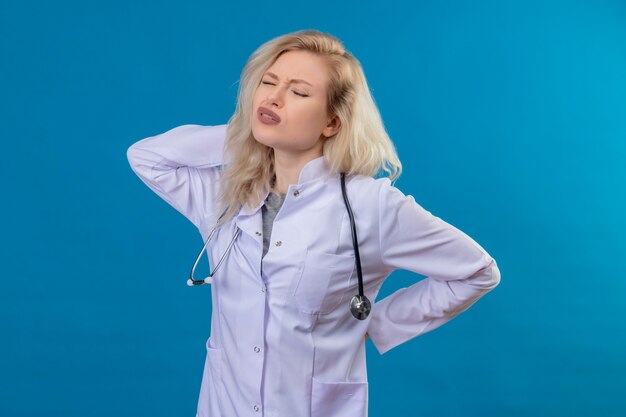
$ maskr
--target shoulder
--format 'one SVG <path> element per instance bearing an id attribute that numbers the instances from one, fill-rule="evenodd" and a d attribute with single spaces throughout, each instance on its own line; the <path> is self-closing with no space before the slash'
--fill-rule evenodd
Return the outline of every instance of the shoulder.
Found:
<path id="1" fill-rule="evenodd" d="M 399 200 L 402 200 L 407 198 L 402 192 L 391 183 L 390 179 L 386 177 L 376 178 L 360 175 L 355 175 L 346 178 L 346 190 L 352 206 L 358 207 L 361 212 L 369 213 L 373 216 L 378 216 L 380 212 L 386 210 L 389 204 L 397 204 Z"/>
<path id="2" fill-rule="evenodd" d="M 389 178 L 385 177 L 379 178 L 375 178 L 358 175 L 352 177 L 346 181 L 346 185 L 349 198 L 352 205 L 358 207 L 361 212 L 368 215 L 373 222 L 376 218 L 379 221 L 384 218 L 391 219 L 398 221 L 405 216 L 431 215 L 431 213 L 419 204 L 412 195 L 406 194 L 394 185 Z"/>
<path id="3" fill-rule="evenodd" d="M 351 197 L 354 193 L 354 198 L 359 201 L 370 202 L 383 203 L 391 198 L 400 199 L 412 198 L 411 196 L 407 196 L 401 191 L 393 185 L 390 179 L 386 177 L 376 178 L 360 175 L 354 175 L 346 180 L 347 191 Z"/>

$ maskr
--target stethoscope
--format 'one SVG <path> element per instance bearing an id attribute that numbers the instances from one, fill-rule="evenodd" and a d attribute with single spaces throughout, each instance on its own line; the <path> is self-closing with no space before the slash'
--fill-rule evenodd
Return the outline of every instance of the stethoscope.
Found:
<path id="1" fill-rule="evenodd" d="M 358 294 L 353 297 L 350 302 L 350 310 L 353 316 L 359 320 L 363 320 L 367 318 L 371 310 L 371 304 L 368 298 L 364 294 L 362 273 L 358 243 L 356 227 L 352 210 L 347 197 L 345 181 L 345 173 L 341 173 L 341 185 L 343 197 L 347 210 L 351 225 L 353 245 L 355 255 L 358 280 Z M 226 250 L 213 270 L 206 278 L 198 280 L 194 279 L 194 273 L 197 265 L 210 240 L 213 236 L 217 229 L 217 225 L 226 211 L 226 209 L 219 218 L 216 224 L 209 235 L 192 268 L 187 284 L 190 286 L 196 286 L 204 284 L 211 284 L 214 275 L 222 264 L 225 258 L 230 251 L 235 241 L 242 231 L 238 227 Z"/>

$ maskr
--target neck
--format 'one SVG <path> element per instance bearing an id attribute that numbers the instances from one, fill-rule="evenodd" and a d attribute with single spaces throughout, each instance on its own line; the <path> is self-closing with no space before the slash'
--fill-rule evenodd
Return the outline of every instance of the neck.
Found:
<path id="1" fill-rule="evenodd" d="M 300 174 L 303 168 L 308 162 L 321 156 L 322 154 L 321 149 L 306 153 L 294 154 L 274 149 L 274 164 L 276 180 L 273 188 L 275 192 L 282 193 L 286 193 L 290 184 L 298 184 Z"/>

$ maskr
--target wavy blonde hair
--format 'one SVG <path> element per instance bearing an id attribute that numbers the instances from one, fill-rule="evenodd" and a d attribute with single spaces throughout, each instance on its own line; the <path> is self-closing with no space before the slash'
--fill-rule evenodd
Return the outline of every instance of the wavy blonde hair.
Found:
<path id="1" fill-rule="evenodd" d="M 332 35 L 315 30 L 302 30 L 274 38 L 263 44 L 251 54 L 241 74 L 236 109 L 228 123 L 224 148 L 224 163 L 218 204 L 223 215 L 218 224 L 223 224 L 232 218 L 242 206 L 255 207 L 271 188 L 271 182 L 274 175 L 274 149 L 256 141 L 252 133 L 251 120 L 253 97 L 263 75 L 282 53 L 292 50 L 305 50 L 326 58 L 330 69 L 327 90 L 327 111 L 329 115 L 337 115 L 341 124 L 338 132 L 324 141 L 323 155 L 332 173 L 358 174 L 374 177 L 382 170 L 387 173 L 391 181 L 395 181 L 401 174 L 402 167 L 394 146 L 385 129 L 378 109 L 371 94 L 360 62 L 348 52 L 340 40 Z"/>

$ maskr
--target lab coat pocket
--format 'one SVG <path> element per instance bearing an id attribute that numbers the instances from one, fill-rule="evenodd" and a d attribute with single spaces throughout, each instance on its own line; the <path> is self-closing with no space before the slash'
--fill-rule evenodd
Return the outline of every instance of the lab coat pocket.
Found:
<path id="1" fill-rule="evenodd" d="M 210 337 L 206 344 L 207 355 L 206 356 L 197 413 L 197 417 L 208 417 L 221 415 L 219 401 L 222 396 L 222 387 L 223 385 L 221 376 L 222 350 L 211 346 L 211 341 Z"/>
<path id="2" fill-rule="evenodd" d="M 344 294 L 349 286 L 349 282 L 355 267 L 355 259 L 353 254 L 348 255 L 334 254 L 308 250 L 306 254 L 304 263 L 297 287 L 294 294 L 296 301 L 301 312 L 308 314 L 326 314 L 330 312 L 342 302 Z"/>
<path id="3" fill-rule="evenodd" d="M 332 417 L 336 416 L 347 417 L 367 417 L 367 402 L 368 382 L 322 382 L 313 377 L 312 380 L 312 390 L 311 417 Z"/>

